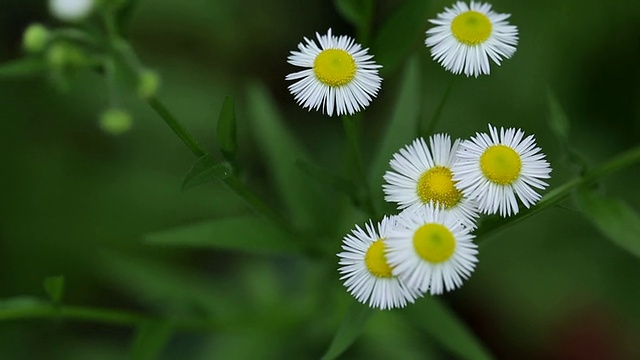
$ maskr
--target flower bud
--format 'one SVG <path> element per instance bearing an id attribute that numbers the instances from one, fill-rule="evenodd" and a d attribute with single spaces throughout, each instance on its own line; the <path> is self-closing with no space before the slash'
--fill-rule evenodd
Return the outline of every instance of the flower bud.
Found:
<path id="1" fill-rule="evenodd" d="M 60 20 L 68 22 L 76 22 L 82 20 L 90 15 L 94 7 L 94 0 L 49 0 L 49 10 L 54 17 Z"/>
<path id="2" fill-rule="evenodd" d="M 107 110 L 100 116 L 99 121 L 99 125 L 102 130 L 107 133 L 113 135 L 119 135 L 124 133 L 130 130 L 132 126 L 132 118 L 130 114 L 124 110 L 113 108 Z"/>
<path id="3" fill-rule="evenodd" d="M 151 70 L 145 70 L 141 72 L 138 78 L 137 91 L 138 95 L 143 99 L 148 99 L 155 96 L 160 84 L 160 79 L 157 73 Z"/>
<path id="4" fill-rule="evenodd" d="M 44 50 L 46 44 L 50 38 L 50 34 L 47 28 L 40 24 L 36 23 L 28 26 L 24 33 L 23 38 L 23 46 L 26 51 L 34 53 Z"/>

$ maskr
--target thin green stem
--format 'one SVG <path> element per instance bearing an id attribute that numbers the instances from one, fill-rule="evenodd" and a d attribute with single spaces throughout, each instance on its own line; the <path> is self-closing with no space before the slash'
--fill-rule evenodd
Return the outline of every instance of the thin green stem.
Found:
<path id="1" fill-rule="evenodd" d="M 364 165 L 363 158 L 359 143 L 360 135 L 360 127 L 358 121 L 355 117 L 344 115 L 342 119 L 348 143 L 355 174 L 355 181 L 361 185 L 359 187 L 363 189 L 363 204 L 371 217 L 378 218 L 379 214 L 373 202 L 367 174 Z"/>
<path id="2" fill-rule="evenodd" d="M 535 207 L 528 209 L 509 219 L 510 221 L 483 225 L 476 233 L 479 242 L 485 244 L 487 239 L 504 229 L 534 215 L 543 210 L 558 203 L 571 195 L 574 190 L 580 187 L 589 185 L 601 178 L 605 176 L 620 170 L 640 161 L 640 146 L 635 147 L 616 156 L 605 163 L 578 177 L 564 184 L 545 195 L 538 203 Z"/>
<path id="3" fill-rule="evenodd" d="M 156 112 L 178 136 L 191 151 L 195 155 L 199 158 L 206 154 L 206 152 L 190 133 L 187 130 L 170 112 L 157 98 L 153 97 L 147 100 L 149 104 Z"/>
<path id="4" fill-rule="evenodd" d="M 438 104 L 435 111 L 427 125 L 425 129 L 424 121 L 420 121 L 418 124 L 418 133 L 420 136 L 427 137 L 431 135 L 435 129 L 438 123 L 441 118 L 441 115 L 445 105 L 447 102 L 451 93 L 455 83 L 456 83 L 457 77 L 454 77 L 449 83 L 442 98 Z"/>

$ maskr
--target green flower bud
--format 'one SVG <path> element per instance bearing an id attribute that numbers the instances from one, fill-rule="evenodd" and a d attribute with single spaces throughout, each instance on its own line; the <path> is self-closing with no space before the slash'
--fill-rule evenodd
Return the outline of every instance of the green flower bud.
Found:
<path id="1" fill-rule="evenodd" d="M 145 70 L 138 76 L 137 92 L 140 97 L 144 99 L 147 99 L 155 96 L 160 84 L 160 79 L 157 73 L 153 71 L 149 70 Z"/>
<path id="2" fill-rule="evenodd" d="M 23 38 L 23 46 L 26 51 L 34 53 L 42 51 L 45 47 L 50 37 L 50 34 L 47 28 L 40 24 L 35 23 L 28 26 L 24 33 Z"/>
<path id="3" fill-rule="evenodd" d="M 55 43 L 49 47 L 46 54 L 46 58 L 49 64 L 54 68 L 75 67 L 80 67 L 86 63 L 86 58 L 81 49 L 76 46 L 66 43 Z"/>
<path id="4" fill-rule="evenodd" d="M 132 126 L 132 119 L 131 115 L 127 112 L 123 110 L 119 109 L 112 108 L 107 110 L 100 116 L 99 121 L 99 125 L 102 130 L 107 133 L 114 135 L 119 135 L 124 133 L 130 130 Z"/>

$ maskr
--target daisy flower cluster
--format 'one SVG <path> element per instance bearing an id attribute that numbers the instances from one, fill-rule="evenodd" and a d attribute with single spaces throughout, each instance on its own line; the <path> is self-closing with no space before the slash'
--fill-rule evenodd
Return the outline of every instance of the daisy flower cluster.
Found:
<path id="1" fill-rule="evenodd" d="M 385 217 L 376 227 L 371 221 L 363 229 L 358 226 L 343 238 L 342 252 L 338 253 L 341 277 L 348 292 L 361 302 L 374 308 L 389 309 L 405 306 L 426 293 L 435 295 L 458 288 L 473 272 L 478 261 L 477 245 L 473 242 L 477 219 L 482 214 L 497 214 L 506 217 L 517 214 L 521 205 L 528 208 L 536 203 L 541 197 L 538 191 L 546 188 L 551 169 L 533 135 L 526 136 L 522 130 L 513 128 L 497 128 L 489 124 L 489 133 L 477 133 L 469 139 L 452 141 L 449 135 L 437 134 L 430 137 L 428 143 L 422 138 L 418 138 L 395 153 L 390 162 L 391 170 L 385 172 L 383 190 L 386 201 L 396 203 L 400 214 Z"/>

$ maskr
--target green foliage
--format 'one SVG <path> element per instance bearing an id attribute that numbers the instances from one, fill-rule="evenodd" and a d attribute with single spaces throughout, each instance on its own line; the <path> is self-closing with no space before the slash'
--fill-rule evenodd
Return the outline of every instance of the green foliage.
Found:
<path id="1" fill-rule="evenodd" d="M 384 66 L 380 71 L 383 76 L 393 73 L 397 67 L 401 65 L 407 55 L 413 47 L 423 43 L 424 33 L 422 29 L 428 18 L 427 8 L 431 1 L 423 0 L 407 0 L 399 5 L 398 7 L 381 26 L 373 41 L 371 52 L 376 55 L 375 60 Z"/>
<path id="2" fill-rule="evenodd" d="M 237 217 L 221 218 L 183 227 L 175 228 L 162 232 L 146 235 L 145 240 L 150 244 L 182 248 L 205 248 L 238 251 L 260 254 L 271 253 L 297 253 L 301 251 L 300 245 L 270 222 L 263 219 L 251 216 Z"/>
<path id="3" fill-rule="evenodd" d="M 194 164 L 185 177 L 182 184 L 182 190 L 185 191 L 196 186 L 212 182 L 223 180 L 232 175 L 232 167 L 226 162 L 219 163 L 210 155 L 206 154 L 199 158 Z"/>
<path id="4" fill-rule="evenodd" d="M 46 293 L 51 301 L 55 304 L 60 303 L 63 297 L 64 293 L 64 286 L 65 282 L 63 276 L 54 276 L 50 277 L 44 278 L 43 285 Z"/>
<path id="5" fill-rule="evenodd" d="M 44 59 L 32 57 L 34 58 L 26 58 L 15 60 L 11 62 L 4 63 L 0 65 L 0 79 L 22 78 L 42 75 L 48 68 L 48 66 Z"/>
<path id="6" fill-rule="evenodd" d="M 583 189 L 577 193 L 577 201 L 584 214 L 594 225 L 598 230 L 615 244 L 636 257 L 640 257 L 640 215 L 632 208 L 624 202 L 620 200 L 612 198 L 606 198 L 589 189 Z"/>
<path id="7" fill-rule="evenodd" d="M 158 358 L 167 342 L 170 338 L 172 330 L 170 325 L 164 322 L 156 321 L 149 321 L 142 324 L 139 328 L 132 347 L 132 359 L 137 360 L 150 360 Z"/>
<path id="8" fill-rule="evenodd" d="M 237 130 L 235 110 L 233 100 L 231 97 L 227 96 L 224 101 L 220 113 L 217 124 L 216 138 L 220 150 L 227 161 L 233 161 L 238 147 L 237 140 Z"/>
<path id="9" fill-rule="evenodd" d="M 355 301 L 352 301 L 337 331 L 334 336 L 330 345 L 326 352 L 322 357 L 323 360 L 328 360 L 337 358 L 355 342 L 363 331 L 364 328 L 375 311 L 371 308 Z"/>
<path id="10" fill-rule="evenodd" d="M 435 298 L 425 298 L 417 301 L 412 306 L 408 306 L 404 311 L 407 318 L 410 321 L 418 328 L 425 332 L 438 344 L 452 354 L 461 359 L 474 360 L 485 360 L 493 358 L 484 346 L 481 340 L 477 338 L 457 316 L 441 301 Z"/>
<path id="11" fill-rule="evenodd" d="M 555 94 L 550 88 L 547 88 L 547 100 L 550 114 L 549 119 L 549 125 L 553 133 L 557 137 L 561 144 L 566 144 L 567 140 L 568 142 L 570 124 L 567 116 L 561 106 L 560 103 Z"/>

